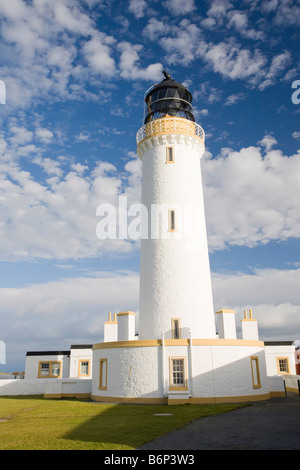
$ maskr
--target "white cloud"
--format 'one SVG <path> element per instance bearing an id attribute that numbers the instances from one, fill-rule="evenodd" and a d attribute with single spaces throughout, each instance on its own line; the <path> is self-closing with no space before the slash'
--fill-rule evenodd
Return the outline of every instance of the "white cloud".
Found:
<path id="1" fill-rule="evenodd" d="M 108 36 L 102 33 L 98 33 L 88 41 L 83 47 L 83 51 L 85 55 L 86 59 L 93 70 L 106 76 L 112 76 L 115 72 L 115 61 L 111 56 L 111 52 L 110 47 L 115 41 L 112 36 Z"/>
<path id="2" fill-rule="evenodd" d="M 232 94 L 229 96 L 227 98 L 224 104 L 224 106 L 229 106 L 233 105 L 242 100 L 246 98 L 246 96 L 244 93 L 240 92 L 241 93 Z"/>
<path id="3" fill-rule="evenodd" d="M 166 61 L 170 64 L 180 64 L 186 66 L 190 65 L 200 53 L 196 51 L 201 50 L 201 43 L 199 44 L 202 33 L 198 27 L 186 19 L 180 21 L 178 26 L 172 28 L 172 35 L 168 37 L 166 35 L 160 39 L 160 44 L 166 52 Z"/>
<path id="4" fill-rule="evenodd" d="M 32 144 L 22 145 L 29 137 L 24 128 L 20 128 L 18 133 L 14 130 L 19 146 L 11 147 L 9 143 L 1 140 L 3 152 L 0 165 L 0 203 L 1 207 L 0 224 L 0 256 L 2 260 L 13 261 L 38 258 L 51 259 L 59 259 L 92 257 L 98 254 L 110 252 L 124 253 L 136 248 L 128 240 L 98 240 L 96 230 L 99 219 L 96 215 L 97 206 L 103 203 L 110 203 L 117 208 L 119 195 L 127 195 L 129 203 L 138 202 L 140 186 L 140 173 L 139 164 L 136 159 L 126 164 L 124 172 L 118 173 L 113 165 L 105 162 L 98 162 L 92 170 L 79 164 L 68 167 L 64 161 L 40 155 L 41 151 Z M 28 171 L 24 171 L 16 159 L 15 153 L 19 155 L 30 155 L 31 161 L 43 169 L 46 178 L 37 179 Z"/>
<path id="5" fill-rule="evenodd" d="M 105 162 L 99 162 L 93 170 L 81 164 L 68 166 L 64 160 L 52 158 L 32 143 L 32 133 L 23 127 L 12 126 L 11 141 L 0 139 L 2 154 L 0 169 L 1 222 L 0 239 L 0 255 L 3 260 L 12 260 L 42 258 L 76 259 L 99 255 L 105 252 L 126 252 L 135 248 L 126 240 L 98 240 L 96 234 L 96 227 L 99 220 L 96 215 L 96 209 L 102 203 L 111 203 L 117 209 L 120 195 L 126 195 L 130 204 L 140 202 L 141 162 L 135 155 L 129 155 L 130 159 L 122 172 L 118 172 L 114 166 Z M 297 176 L 300 172 L 299 153 L 287 157 L 277 150 L 275 136 L 266 134 L 259 143 L 260 147 L 243 148 L 238 151 L 224 148 L 218 157 L 212 159 L 207 152 L 201 161 L 202 168 L 209 246 L 211 250 L 219 250 L 231 245 L 251 247 L 274 240 L 286 240 L 291 237 L 298 237 L 300 232 L 300 192 Z M 21 155 L 31 155 L 31 161 L 43 169 L 44 177 L 39 181 L 28 171 L 24 171 L 15 158 Z"/>
<path id="6" fill-rule="evenodd" d="M 276 25 L 282 25 L 286 26 L 297 25 L 299 26 L 300 20 L 300 7 L 298 2 L 293 2 L 293 0 L 281 0 L 278 4 L 274 21 Z"/>
<path id="7" fill-rule="evenodd" d="M 116 313 L 126 310 L 138 312 L 138 300 L 139 276 L 135 273 L 127 272 L 121 273 L 99 272 L 92 275 L 73 278 L 66 278 L 42 284 L 35 284 L 17 288 L 0 288 L 0 321 L 3 326 L 1 330 L 1 337 L 9 346 L 9 351 L 20 350 L 19 363 L 25 363 L 25 355 L 27 350 L 51 350 L 59 348 L 68 349 L 71 344 L 91 344 L 103 341 L 103 325 L 108 317 L 108 312 Z M 7 363 L 12 359 L 8 355 Z"/>
<path id="8" fill-rule="evenodd" d="M 206 48 L 202 45 L 199 49 L 199 52 L 204 59 L 211 65 L 214 71 L 225 77 L 233 80 L 240 79 L 246 79 L 256 81 L 258 76 L 259 78 L 266 63 L 266 59 L 260 51 L 256 50 L 252 53 L 249 49 L 243 48 L 239 45 L 222 42 L 218 44 L 209 44 Z"/>
<path id="9" fill-rule="evenodd" d="M 143 17 L 145 13 L 146 7 L 147 9 L 147 4 L 145 0 L 130 0 L 128 10 L 132 13 L 133 13 L 136 18 L 138 19 Z"/>
<path id="10" fill-rule="evenodd" d="M 120 74 L 123 78 L 130 79 L 158 80 L 161 76 L 162 68 L 162 64 L 160 63 L 151 64 L 145 68 L 140 68 L 139 65 L 140 58 L 138 54 L 142 52 L 143 46 L 139 45 L 134 45 L 124 41 L 124 42 L 119 43 L 118 47 L 121 53 L 120 58 Z"/>
<path id="11" fill-rule="evenodd" d="M 296 131 L 292 133 L 293 138 L 297 139 L 300 138 L 300 131 Z"/>
<path id="12" fill-rule="evenodd" d="M 261 339 L 299 339 L 300 335 L 300 298 L 299 293 L 300 273 L 300 269 L 290 270 L 264 269 L 257 270 L 250 274 L 241 273 L 213 274 L 212 279 L 215 304 L 215 309 L 224 308 L 232 308 L 236 310 L 237 314 L 237 326 L 240 330 L 240 320 L 242 320 L 244 310 L 253 309 L 253 316 L 258 322 L 258 326 Z"/>
<path id="13" fill-rule="evenodd" d="M 207 13 L 208 16 L 216 17 L 220 17 L 222 18 L 226 17 L 228 10 L 232 9 L 232 4 L 230 1 L 226 0 L 211 0 L 211 5 Z"/>
<path id="14" fill-rule="evenodd" d="M 178 0 L 165 0 L 163 4 L 169 10 L 171 14 L 176 16 L 185 15 L 192 13 L 196 8 L 195 3 L 194 5 L 194 0 L 184 0 L 186 1 Z"/>
<path id="15" fill-rule="evenodd" d="M 24 126 L 11 126 L 10 129 L 10 133 L 12 134 L 9 138 L 10 142 L 14 144 L 21 145 L 25 144 L 31 141 L 33 136 L 33 135 L 32 131 L 27 130 Z"/>
<path id="16" fill-rule="evenodd" d="M 166 23 L 162 21 L 155 18 L 150 18 L 149 22 L 148 23 L 143 32 L 144 36 L 152 41 L 153 41 L 157 40 L 160 36 L 164 36 L 171 30 L 170 26 Z"/>
<path id="17" fill-rule="evenodd" d="M 81 13 L 77 5 L 70 1 L 66 1 L 64 2 L 55 2 L 53 7 L 55 18 L 57 22 L 62 28 L 70 31 L 76 33 L 83 35 L 89 35 L 91 31 L 93 25 L 91 19 L 85 14 Z"/>
<path id="18" fill-rule="evenodd" d="M 291 56 L 289 52 L 287 51 L 284 52 L 273 57 L 269 68 L 265 75 L 263 82 L 259 85 L 259 89 L 263 90 L 264 89 L 268 86 L 272 85 L 275 81 L 280 72 L 286 69 L 286 67 L 290 64 L 291 60 Z"/>
<path id="19" fill-rule="evenodd" d="M 53 134 L 49 129 L 43 128 L 37 128 L 35 132 L 36 136 L 44 143 L 49 143 L 52 139 L 54 135 Z"/>
<path id="20" fill-rule="evenodd" d="M 243 36 L 250 39 L 255 40 L 264 40 L 265 35 L 262 31 L 256 30 L 253 28 L 249 27 L 249 23 L 247 14 L 243 11 L 233 10 L 228 13 L 228 25 L 227 23 L 228 29 L 233 28 L 237 31 Z"/>
<path id="21" fill-rule="evenodd" d="M 19 351 L 18 364 L 24 363 L 26 351 L 39 350 L 68 349 L 71 344 L 91 344 L 103 341 L 103 323 L 107 320 L 108 312 L 116 313 L 126 310 L 136 311 L 138 324 L 138 307 L 139 273 L 125 272 L 121 273 L 103 272 L 99 271 L 79 277 L 71 278 L 66 277 L 56 281 L 29 285 L 17 288 L 0 288 L 0 321 L 5 318 L 1 332 L 1 337 L 9 346 L 9 351 Z M 238 273 L 212 274 L 213 293 L 215 310 L 222 308 L 233 308 L 236 312 L 236 321 L 238 336 L 240 338 L 240 321 L 243 317 L 243 310 L 253 309 L 253 317 L 258 321 L 260 339 L 299 339 L 300 317 L 299 285 L 300 279 L 300 269 L 290 270 L 276 270 L 258 270 L 251 274 Z"/>
<path id="22" fill-rule="evenodd" d="M 215 159 L 206 158 L 202 159 L 202 168 L 209 244 L 211 249 L 222 249 L 227 245 L 247 246 L 249 247 L 267 243 L 271 240 L 286 240 L 290 237 L 299 237 L 300 229 L 300 189 L 298 181 L 298 176 L 300 172 L 300 164 L 299 153 L 289 157 L 285 156 L 278 150 L 270 149 L 275 142 L 274 138 L 269 136 L 264 138 L 262 142 L 266 150 L 265 156 L 259 147 L 242 148 L 239 152 L 224 148 L 221 155 Z"/>
<path id="23" fill-rule="evenodd" d="M 258 143 L 264 147 L 268 153 L 269 151 L 277 142 L 273 135 L 266 134 L 262 140 L 258 142 Z"/>

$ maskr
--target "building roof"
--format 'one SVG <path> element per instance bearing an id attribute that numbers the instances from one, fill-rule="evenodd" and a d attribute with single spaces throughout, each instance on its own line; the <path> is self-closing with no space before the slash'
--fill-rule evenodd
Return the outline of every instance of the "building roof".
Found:
<path id="1" fill-rule="evenodd" d="M 70 355 L 70 351 L 28 351 L 26 354 L 26 356 L 33 356 L 50 355 Z"/>
<path id="2" fill-rule="evenodd" d="M 290 341 L 264 341 L 265 346 L 273 346 L 284 345 L 286 346 L 290 345 L 294 345 L 294 341 L 292 340 Z"/>

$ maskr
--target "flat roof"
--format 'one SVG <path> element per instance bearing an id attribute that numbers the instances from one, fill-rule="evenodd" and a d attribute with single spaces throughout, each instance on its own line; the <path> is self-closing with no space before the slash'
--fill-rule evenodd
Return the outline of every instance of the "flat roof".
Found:
<path id="1" fill-rule="evenodd" d="M 269 346 L 286 345 L 293 345 L 294 343 L 294 341 L 264 341 L 265 346 Z"/>
<path id="2" fill-rule="evenodd" d="M 70 355 L 70 351 L 28 351 L 26 354 L 26 356 L 30 356 L 47 355 Z"/>

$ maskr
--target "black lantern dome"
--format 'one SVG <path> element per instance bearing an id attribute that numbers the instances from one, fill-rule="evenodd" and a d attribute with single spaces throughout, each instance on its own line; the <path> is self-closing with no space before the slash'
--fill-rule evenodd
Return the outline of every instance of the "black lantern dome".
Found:
<path id="1" fill-rule="evenodd" d="M 153 120 L 168 116 L 171 117 L 179 117 L 194 121 L 195 121 L 192 111 L 192 95 L 181 83 L 174 81 L 170 75 L 164 69 L 163 73 L 165 77 L 163 81 L 151 88 L 145 99 L 147 110 L 147 114 L 145 120 L 145 124 Z"/>

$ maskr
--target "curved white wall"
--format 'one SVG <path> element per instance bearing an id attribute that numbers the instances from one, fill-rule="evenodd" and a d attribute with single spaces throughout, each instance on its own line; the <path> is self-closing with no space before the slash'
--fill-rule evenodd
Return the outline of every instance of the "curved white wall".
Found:
<path id="1" fill-rule="evenodd" d="M 127 398 L 133 401 L 167 399 L 169 391 L 170 378 L 169 359 L 181 357 L 185 358 L 187 383 L 188 387 L 187 393 L 191 402 L 220 401 L 241 401 L 251 399 L 267 399 L 269 392 L 265 365 L 264 346 L 259 342 L 245 342 L 238 340 L 222 345 L 222 340 L 207 340 L 207 344 L 201 340 L 194 340 L 200 344 L 191 346 L 172 344 L 168 346 L 161 345 L 148 347 L 142 346 L 143 342 L 136 341 L 134 346 L 124 344 L 117 347 L 94 349 L 92 397 L 95 400 L 114 400 Z M 99 365 L 101 359 L 107 359 L 107 388 L 99 391 Z M 260 387 L 254 387 L 251 362 L 252 358 L 256 358 L 258 362 Z"/>

